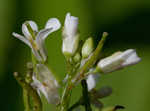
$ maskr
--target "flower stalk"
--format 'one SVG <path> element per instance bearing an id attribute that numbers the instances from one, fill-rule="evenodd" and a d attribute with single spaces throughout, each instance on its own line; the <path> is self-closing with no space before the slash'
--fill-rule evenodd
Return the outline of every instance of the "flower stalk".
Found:
<path id="1" fill-rule="evenodd" d="M 30 111 L 31 108 L 29 102 L 29 95 L 27 90 L 25 89 L 23 89 L 23 99 L 25 110 L 26 111 Z"/>
<path id="2" fill-rule="evenodd" d="M 68 70 L 68 76 L 66 84 L 64 88 L 64 91 L 63 91 L 61 100 L 60 111 L 67 111 L 69 106 L 70 99 L 72 91 L 71 85 L 72 87 L 71 76 L 73 75 L 72 72 L 73 68 L 70 62 L 69 63 L 69 59 L 67 62 L 68 66 L 67 64 L 68 68 L 67 66 Z"/>

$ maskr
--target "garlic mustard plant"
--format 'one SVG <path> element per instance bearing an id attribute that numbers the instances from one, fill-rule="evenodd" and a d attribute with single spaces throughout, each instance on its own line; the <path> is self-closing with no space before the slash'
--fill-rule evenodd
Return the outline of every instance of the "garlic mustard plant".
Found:
<path id="1" fill-rule="evenodd" d="M 42 104 L 43 104 L 41 100 L 42 95 L 45 97 L 49 104 L 55 105 L 57 111 L 72 111 L 75 109 L 80 109 L 80 105 L 84 107 L 85 111 L 115 111 L 119 109 L 124 109 L 124 107 L 120 105 L 104 107 L 105 103 L 102 102 L 101 99 L 102 98 L 110 96 L 112 92 L 112 87 L 106 86 L 99 88 L 96 87 L 97 83 L 100 82 L 100 79 L 103 78 L 103 74 L 108 74 L 110 73 L 138 63 L 142 60 L 137 54 L 135 49 L 128 49 L 123 52 L 119 51 L 110 56 L 102 58 L 103 59 L 99 58 L 102 52 L 103 46 L 109 33 L 104 32 L 96 48 L 94 46 L 93 37 L 90 37 L 85 40 L 81 40 L 79 32 L 79 26 L 78 28 L 79 21 L 78 17 L 73 16 L 69 13 L 67 13 L 65 19 L 64 24 L 62 28 L 62 47 L 59 48 L 62 49 L 62 52 L 65 57 L 67 65 L 67 71 L 64 79 L 60 80 L 56 79 L 55 74 L 52 70 L 47 60 L 48 56 L 47 49 L 45 43 L 46 38 L 53 32 L 61 28 L 61 24 L 57 18 L 52 18 L 47 21 L 44 29 L 38 30 L 38 27 L 34 21 L 25 21 L 22 26 L 22 31 L 23 35 L 18 34 L 13 31 L 12 35 L 20 40 L 30 47 L 32 56 L 31 58 L 31 62 L 27 63 L 27 70 L 26 74 L 21 74 L 17 72 L 14 73 L 14 76 L 22 88 L 23 92 L 23 99 L 24 103 L 25 111 L 43 111 Z M 78 85 L 82 85 L 82 93 L 80 98 L 75 103 L 71 103 L 72 91 Z"/>

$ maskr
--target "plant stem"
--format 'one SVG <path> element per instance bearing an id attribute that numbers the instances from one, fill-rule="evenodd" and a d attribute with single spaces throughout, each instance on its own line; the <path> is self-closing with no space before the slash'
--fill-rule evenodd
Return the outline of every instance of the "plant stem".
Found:
<path id="1" fill-rule="evenodd" d="M 23 89 L 23 99 L 24 103 L 25 111 L 30 111 L 29 98 L 28 91 L 25 89 Z"/>
<path id="2" fill-rule="evenodd" d="M 24 101 L 26 107 L 27 105 L 26 109 L 28 109 L 29 103 L 30 105 L 29 101 L 26 100 L 29 98 L 28 96 L 32 97 L 33 101 L 33 106 L 34 104 L 33 109 L 33 111 L 42 111 L 42 103 L 39 96 L 36 91 L 36 90 L 32 88 L 30 84 L 26 83 L 26 81 L 21 77 L 20 76 L 16 71 L 14 74 L 14 76 L 23 89 L 27 91 L 28 92 L 22 93 L 25 95 L 23 95 L 25 100 Z"/>
<path id="3" fill-rule="evenodd" d="M 72 91 L 72 89 L 70 87 L 72 83 L 71 82 L 71 78 L 73 71 L 73 67 L 69 59 L 67 59 L 67 70 L 68 72 L 67 73 L 69 77 L 68 77 L 65 88 L 64 89 L 62 96 L 60 108 L 60 111 L 67 111 L 69 106 L 70 99 Z"/>
<path id="4" fill-rule="evenodd" d="M 84 78 L 81 82 L 82 88 L 83 99 L 85 108 L 85 111 L 92 111 L 91 104 L 90 103 L 90 99 L 88 91 L 87 84 L 85 79 Z"/>
<path id="5" fill-rule="evenodd" d="M 69 106 L 70 99 L 72 91 L 71 89 L 70 91 L 70 83 L 68 83 L 65 88 L 62 96 L 61 106 L 60 111 L 67 111 Z"/>
<path id="6" fill-rule="evenodd" d="M 67 110 L 69 106 L 68 102 L 69 104 L 72 88 L 74 87 L 74 83 L 75 85 L 77 81 L 78 83 L 78 81 L 83 79 L 84 75 L 89 68 L 95 63 L 99 55 L 99 54 L 101 51 L 105 41 L 108 34 L 105 32 L 104 32 L 101 40 L 98 44 L 98 45 L 92 56 L 90 58 L 85 64 L 79 71 L 76 75 L 75 80 L 74 79 L 72 83 L 72 78 L 73 72 L 71 72 L 73 67 L 69 67 L 68 72 L 69 78 L 68 80 L 64 91 L 63 94 L 61 101 L 60 111 L 67 111 Z"/>

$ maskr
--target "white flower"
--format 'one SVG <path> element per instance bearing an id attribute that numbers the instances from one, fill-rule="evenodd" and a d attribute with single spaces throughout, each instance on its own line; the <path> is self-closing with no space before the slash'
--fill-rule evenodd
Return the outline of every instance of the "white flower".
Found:
<path id="1" fill-rule="evenodd" d="M 33 76 L 33 83 L 31 85 L 38 90 L 36 91 L 38 92 L 40 91 L 45 96 L 49 103 L 56 104 L 60 103 L 59 102 L 60 96 L 59 98 L 58 90 L 59 86 L 55 78 L 52 74 L 52 73 L 46 66 L 42 64 L 38 64 L 37 67 L 38 76 L 37 77 Z"/>
<path id="2" fill-rule="evenodd" d="M 45 40 L 49 34 L 57 30 L 61 27 L 61 25 L 58 19 L 54 18 L 50 18 L 46 24 L 45 28 L 39 31 L 38 32 L 38 28 L 35 22 L 33 21 L 25 21 L 27 22 L 23 23 L 22 28 L 22 34 L 23 32 L 24 36 L 21 35 L 14 32 L 13 31 L 13 36 L 19 39 L 29 46 L 31 48 L 34 55 L 37 59 L 39 61 L 46 61 L 47 57 L 47 52 L 46 52 L 44 44 Z M 28 26 L 27 28 L 27 24 L 29 24 L 31 28 L 31 30 L 29 31 Z M 34 32 L 30 33 L 32 31 Z"/>
<path id="3" fill-rule="evenodd" d="M 88 91 L 90 91 L 97 86 L 96 85 L 96 84 L 98 80 L 100 75 L 98 74 L 92 74 L 88 75 L 86 80 L 88 88 Z"/>
<path id="4" fill-rule="evenodd" d="M 63 34 L 63 39 L 62 52 L 63 52 L 65 56 L 69 56 L 69 57 L 73 55 L 74 55 L 75 52 L 78 47 L 79 38 L 78 29 L 78 18 L 70 15 L 70 13 L 67 13 L 65 20 Z"/>
<path id="5" fill-rule="evenodd" d="M 137 63 L 141 60 L 137 55 L 135 50 L 133 49 L 129 49 L 123 52 L 117 52 L 110 56 L 101 60 L 100 61 L 97 66 L 97 69 L 100 70 L 105 73 L 111 72 L 117 70 L 121 68 L 123 68 L 127 66 L 133 65 Z"/>

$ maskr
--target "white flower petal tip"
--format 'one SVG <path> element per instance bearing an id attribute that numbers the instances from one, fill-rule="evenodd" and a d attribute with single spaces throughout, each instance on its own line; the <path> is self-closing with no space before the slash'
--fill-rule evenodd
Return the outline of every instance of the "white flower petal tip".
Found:
<path id="1" fill-rule="evenodd" d="M 61 27 L 61 24 L 57 18 L 52 18 L 48 20 L 45 27 L 47 29 L 51 29 L 52 28 L 51 32 L 53 32 L 57 30 Z"/>
<path id="2" fill-rule="evenodd" d="M 141 60 L 140 56 L 139 58 L 136 52 L 136 50 L 132 49 L 128 49 L 128 50 L 124 52 L 122 56 L 125 58 L 125 62 L 121 65 L 126 66 L 127 66 L 136 64 L 141 61 Z"/>
<path id="3" fill-rule="evenodd" d="M 88 75 L 86 82 L 87 82 L 88 90 L 89 91 L 90 91 L 97 86 L 96 85 L 96 84 L 99 79 L 99 74 L 92 74 Z"/>
<path id="4" fill-rule="evenodd" d="M 34 32 L 38 32 L 38 28 L 37 24 L 33 21 L 26 21 L 26 22 L 22 24 L 22 31 L 26 38 L 27 36 L 27 38 L 31 37 L 31 35 L 26 25 L 27 22 L 31 27 Z"/>
<path id="5" fill-rule="evenodd" d="M 73 56 L 75 53 L 78 47 L 79 40 L 78 27 L 78 18 L 70 15 L 70 13 L 67 13 L 65 20 L 63 34 L 63 43 L 62 50 L 63 54 L 67 57 Z"/>
<path id="6" fill-rule="evenodd" d="M 12 35 L 17 38 L 18 37 L 22 36 L 18 34 L 14 32 L 13 31 Z"/>
<path id="7" fill-rule="evenodd" d="M 23 36 L 14 32 L 11 34 L 16 38 L 20 40 L 26 44 L 30 47 L 31 47 L 31 45 L 29 41 Z"/>
<path id="8" fill-rule="evenodd" d="M 64 30 L 66 35 L 69 36 L 75 36 L 77 32 L 78 24 L 78 18 L 73 16 L 72 17 L 70 13 L 67 13 L 66 16 L 64 26 Z"/>
<path id="9" fill-rule="evenodd" d="M 139 58 L 135 50 L 133 49 L 129 49 L 123 52 L 117 52 L 110 56 L 101 60 L 98 64 L 97 67 L 97 69 L 99 69 L 103 72 L 105 73 L 112 72 L 119 69 L 124 68 L 124 67 L 136 64 L 141 61 L 141 60 L 140 56 Z"/>

